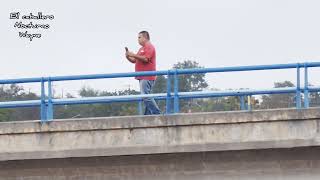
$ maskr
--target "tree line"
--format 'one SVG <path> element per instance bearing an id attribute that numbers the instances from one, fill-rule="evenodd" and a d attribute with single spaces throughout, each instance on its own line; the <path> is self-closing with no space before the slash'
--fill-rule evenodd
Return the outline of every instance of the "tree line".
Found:
<path id="1" fill-rule="evenodd" d="M 138 115 L 138 102 L 123 102 L 121 103 L 93 104 L 83 105 L 68 105 L 54 106 L 54 118 L 57 119 L 73 118 L 94 117 L 123 116 Z M 240 110 L 240 97 L 215 97 L 213 98 L 192 99 L 180 100 L 180 112 L 184 113 L 197 112 L 231 111 Z M 290 108 L 295 106 L 295 94 L 274 94 L 270 95 L 264 95 L 257 97 L 253 96 L 251 100 L 252 108 L 257 109 Z M 41 99 L 36 93 L 28 92 L 21 86 L 14 84 L 10 85 L 4 85 L 0 86 L 0 101 L 11 101 L 32 100 Z M 29 108 L 22 108 L 0 109 L 0 121 L 9 121 L 32 120 L 39 119 L 40 109 L 39 107 L 31 107 Z M 184 92 L 207 90 L 209 86 L 205 78 L 205 74 L 188 74 L 186 75 L 179 75 L 179 91 Z M 136 95 L 140 92 L 129 88 L 125 90 L 121 90 L 113 92 L 96 90 L 90 87 L 82 87 L 78 93 L 80 97 L 116 96 L 123 95 Z M 167 93 L 167 77 L 159 75 L 152 93 Z M 194 61 L 187 60 L 173 65 L 173 69 L 204 68 Z M 310 93 L 310 106 L 320 106 L 320 92 Z M 288 81 L 274 83 L 274 88 L 291 87 L 295 86 L 292 82 Z M 158 104 L 161 110 L 165 112 L 165 101 L 159 101 Z M 69 93 L 68 98 L 74 98 Z M 173 88 L 173 83 L 171 87 Z"/>

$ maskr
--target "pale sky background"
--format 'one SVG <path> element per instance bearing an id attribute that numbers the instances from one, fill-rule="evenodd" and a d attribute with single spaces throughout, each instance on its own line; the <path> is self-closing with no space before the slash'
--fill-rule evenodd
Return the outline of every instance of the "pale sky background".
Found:
<path id="1" fill-rule="evenodd" d="M 142 30 L 148 30 L 151 35 L 151 39 L 157 50 L 157 70 L 169 70 L 175 63 L 185 60 L 193 60 L 199 62 L 201 66 L 216 67 L 290 63 L 320 61 L 320 0 L 157 0 L 89 0 L 16 0 L 14 1 L 2 1 L 0 7 L 0 32 L 1 36 L 0 45 L 0 79 L 30 77 L 127 72 L 134 72 L 134 65 L 127 62 L 124 56 L 124 47 L 128 46 L 130 50 L 138 51 L 137 33 Z M 207 79 L 211 88 L 229 89 L 252 88 L 258 89 L 273 87 L 273 82 L 288 80 L 295 82 L 295 70 L 210 74 Z M 94 80 L 53 83 L 57 94 L 69 92 L 75 94 L 81 86 L 89 86 L 96 89 L 112 91 L 116 89 L 125 89 L 129 87 L 138 89 L 138 83 L 130 77 L 113 80 Z M 19 12 L 23 14 L 42 12 L 46 15 L 55 15 L 55 20 L 33 20 L 33 23 L 49 24 L 51 28 L 47 30 L 27 30 L 42 34 L 41 39 L 34 39 L 31 43 L 28 39 L 17 36 L 19 31 L 25 31 L 14 27 L 16 20 L 9 19 L 10 12 Z M 320 67 L 310 71 L 310 82 L 315 85 L 320 85 Z M 22 85 L 33 90 L 39 86 Z M 22 20 L 26 25 L 31 21 Z"/>

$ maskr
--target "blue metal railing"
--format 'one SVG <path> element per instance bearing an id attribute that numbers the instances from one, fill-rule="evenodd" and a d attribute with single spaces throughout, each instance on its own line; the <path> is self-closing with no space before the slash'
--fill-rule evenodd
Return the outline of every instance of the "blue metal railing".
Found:
<path id="1" fill-rule="evenodd" d="M 118 102 L 130 102 L 137 101 L 141 102 L 143 98 L 152 97 L 158 100 L 166 100 L 166 113 L 168 114 L 172 113 L 171 101 L 173 98 L 173 113 L 179 113 L 179 99 L 199 98 L 236 96 L 240 96 L 240 106 L 241 110 L 250 110 L 250 101 L 247 109 L 245 103 L 245 97 L 251 97 L 252 95 L 269 94 L 273 94 L 296 93 L 296 108 L 301 109 L 301 93 L 304 93 L 304 108 L 309 108 L 309 92 L 320 92 L 320 87 L 311 87 L 308 83 L 308 68 L 315 67 L 320 67 L 320 62 L 311 62 L 309 63 L 278 64 L 270 65 L 247 66 L 212 68 L 188 69 L 176 69 L 164 71 L 150 71 L 125 73 L 103 74 L 82 75 L 66 76 L 45 77 L 37 78 L 28 78 L 14 79 L 0 80 L 0 84 L 33 83 L 41 83 L 41 100 L 12 101 L 6 102 L 0 102 L 0 108 L 34 107 L 41 107 L 40 115 L 43 122 L 53 119 L 53 105 L 60 105 L 85 104 Z M 247 90 L 225 91 L 207 91 L 185 92 L 179 92 L 179 75 L 188 74 L 199 74 L 223 72 L 251 71 L 268 70 L 273 70 L 275 69 L 296 69 L 296 87 L 284 88 L 276 88 L 260 90 Z M 78 98 L 56 99 L 52 98 L 52 82 L 59 81 L 64 81 L 96 79 L 116 78 L 145 76 L 151 76 L 154 75 L 167 75 L 167 92 L 163 93 L 143 95 L 110 96 Z M 301 78 L 300 73 L 300 68 L 304 68 L 304 88 L 300 87 Z M 171 92 L 171 82 L 173 79 L 173 92 Z M 141 113 L 141 103 L 139 105 Z M 47 83 L 47 92 L 45 87 Z"/>

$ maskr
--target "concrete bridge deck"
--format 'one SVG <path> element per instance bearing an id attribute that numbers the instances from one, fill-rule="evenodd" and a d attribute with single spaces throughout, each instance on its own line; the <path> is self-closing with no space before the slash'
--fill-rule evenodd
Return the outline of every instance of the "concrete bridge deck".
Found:
<path id="1" fill-rule="evenodd" d="M 0 179 L 120 179 L 220 179 L 305 179 L 320 179 L 320 146 L 320 117 L 320 108 L 315 108 L 297 110 L 293 109 L 271 110 L 247 112 L 233 112 L 182 114 L 166 116 L 144 116 L 99 118 L 64 120 L 58 120 L 45 124 L 35 121 L 0 123 Z"/>

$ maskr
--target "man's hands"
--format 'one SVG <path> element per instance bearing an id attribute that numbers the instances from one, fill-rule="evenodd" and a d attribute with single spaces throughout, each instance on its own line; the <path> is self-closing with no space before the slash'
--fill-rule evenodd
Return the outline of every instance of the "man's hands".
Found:
<path id="1" fill-rule="evenodd" d="M 136 63 L 136 59 L 133 57 L 129 55 L 131 55 L 134 53 L 130 52 L 129 51 L 127 47 L 125 47 L 126 54 L 125 52 L 126 59 L 132 63 Z"/>
<path id="2" fill-rule="evenodd" d="M 135 63 L 138 59 L 138 61 L 142 61 L 144 63 L 148 63 L 149 61 L 149 59 L 144 56 L 138 55 L 132 52 L 130 52 L 126 47 L 126 51 L 125 55 L 128 60 L 133 63 Z"/>
<path id="3" fill-rule="evenodd" d="M 130 57 L 134 57 L 136 54 L 132 52 L 128 51 L 126 51 L 126 56 Z"/>

